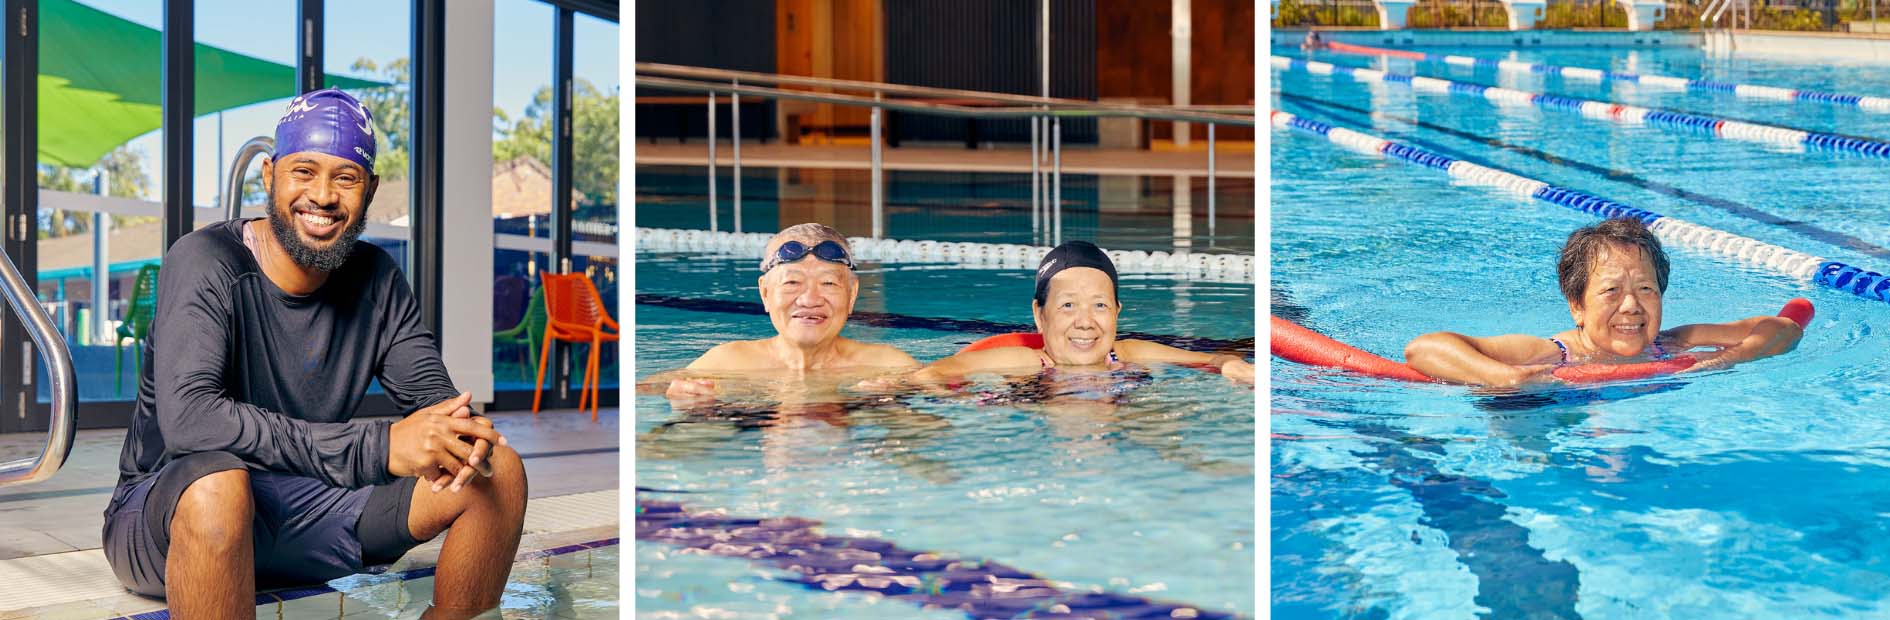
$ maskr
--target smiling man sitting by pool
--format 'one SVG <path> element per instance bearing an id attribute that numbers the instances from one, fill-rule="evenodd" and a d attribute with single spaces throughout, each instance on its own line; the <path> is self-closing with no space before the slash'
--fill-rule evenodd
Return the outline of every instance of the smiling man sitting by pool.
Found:
<path id="1" fill-rule="evenodd" d="M 775 370 L 806 371 L 852 369 L 897 369 L 918 367 L 916 359 L 892 346 L 859 342 L 840 335 L 859 293 L 859 281 L 846 239 L 831 227 L 816 223 L 802 223 L 783 230 L 770 239 L 763 254 L 758 281 L 762 301 L 777 334 L 765 339 L 730 342 L 713 347 L 686 367 L 686 371 L 706 372 Z M 689 400 L 713 397 L 718 392 L 714 381 L 708 378 L 688 377 L 672 379 L 665 394 L 673 400 Z"/>
<path id="2" fill-rule="evenodd" d="M 261 168 L 268 216 L 216 223 L 181 237 L 165 256 L 139 393 L 119 462 L 121 477 L 105 513 L 103 552 L 123 586 L 138 594 L 167 597 L 172 618 L 254 618 L 256 587 L 317 584 L 392 562 L 414 547 L 445 532 L 426 618 L 468 618 L 499 605 L 521 534 L 527 488 L 523 462 L 486 418 L 471 415 L 470 395 L 456 390 L 441 358 L 437 337 L 421 322 L 417 303 L 392 256 L 359 238 L 376 188 L 373 118 L 353 96 L 331 88 L 297 96 L 275 128 L 276 152 Z M 374 380 L 406 417 L 398 421 L 352 420 Z"/>
<path id="3" fill-rule="evenodd" d="M 1025 369 L 1084 369 L 1113 370 L 1126 363 L 1168 363 L 1205 365 L 1219 370 L 1227 378 L 1250 383 L 1253 379 L 1253 366 L 1238 355 L 1193 352 L 1154 342 L 1117 339 L 1117 323 L 1123 309 L 1118 296 L 1116 267 L 1105 252 L 1087 241 L 1070 241 L 1045 254 L 1037 273 L 1032 311 L 1043 347 L 1005 346 L 962 352 L 937 361 L 912 375 L 912 379 L 924 381 L 963 376 L 974 372 Z"/>
<path id="4" fill-rule="evenodd" d="M 1556 275 L 1576 327 L 1549 338 L 1523 334 L 1477 337 L 1448 332 L 1429 333 L 1415 339 L 1406 346 L 1406 364 L 1426 375 L 1449 382 L 1495 386 L 1554 381 L 1553 370 L 1562 365 L 1637 362 L 1710 346 L 1719 350 L 1691 354 L 1701 361 L 1690 368 L 1694 371 L 1718 368 L 1791 351 L 1803 336 L 1803 327 L 1784 316 L 1759 316 L 1724 324 L 1693 324 L 1662 331 L 1663 297 L 1669 281 L 1669 261 L 1658 239 L 1638 219 L 1616 218 L 1576 230 L 1568 238 L 1560 254 Z"/>

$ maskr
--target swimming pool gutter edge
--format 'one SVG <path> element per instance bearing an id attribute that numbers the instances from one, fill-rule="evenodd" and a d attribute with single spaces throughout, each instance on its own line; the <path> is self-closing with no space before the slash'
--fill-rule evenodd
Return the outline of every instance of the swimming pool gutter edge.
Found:
<path id="1" fill-rule="evenodd" d="M 600 490 L 529 499 L 525 533 L 521 538 L 514 562 L 565 554 L 615 543 L 620 529 L 620 515 L 616 514 L 619 489 Z M 50 601 L 34 606 L 0 610 L 0 620 L 17 620 L 53 616 L 150 620 L 169 617 L 164 600 L 141 597 L 122 590 L 106 570 L 107 579 L 113 579 L 113 591 L 85 598 Z M 399 575 L 404 580 L 432 576 L 445 536 L 443 535 L 410 551 L 396 563 L 366 574 Z M 347 596 L 324 584 L 314 586 L 257 593 L 256 604 L 261 606 L 331 593 Z M 104 564 L 101 549 L 95 548 L 33 557 L 84 563 Z M 610 513 L 606 519 L 599 511 L 606 505 Z"/>

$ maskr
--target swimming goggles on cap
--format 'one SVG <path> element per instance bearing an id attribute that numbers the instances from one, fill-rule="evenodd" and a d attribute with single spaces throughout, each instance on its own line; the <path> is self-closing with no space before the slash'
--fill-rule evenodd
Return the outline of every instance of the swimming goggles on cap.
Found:
<path id="1" fill-rule="evenodd" d="M 847 252 L 841 245 L 831 240 L 826 240 L 810 247 L 798 241 L 786 241 L 775 251 L 774 255 L 762 263 L 761 271 L 765 273 L 782 264 L 795 262 L 810 254 L 823 261 L 843 265 L 851 270 L 855 268 L 854 264 Z"/>

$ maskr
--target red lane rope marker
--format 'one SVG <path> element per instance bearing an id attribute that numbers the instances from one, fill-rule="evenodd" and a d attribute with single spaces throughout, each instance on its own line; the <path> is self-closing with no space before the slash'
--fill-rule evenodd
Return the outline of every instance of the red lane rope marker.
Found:
<path id="1" fill-rule="evenodd" d="M 1381 55 L 1422 61 L 1427 59 L 1425 54 L 1411 51 L 1388 49 L 1368 47 L 1338 42 L 1326 42 L 1325 47 L 1334 51 L 1353 53 Z"/>

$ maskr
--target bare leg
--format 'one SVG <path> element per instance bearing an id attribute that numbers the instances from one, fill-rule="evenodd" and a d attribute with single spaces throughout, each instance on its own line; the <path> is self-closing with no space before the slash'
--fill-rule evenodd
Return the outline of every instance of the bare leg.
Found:
<path id="1" fill-rule="evenodd" d="M 172 618 L 255 619 L 255 582 L 253 536 L 253 504 L 247 470 L 236 469 L 212 473 L 192 483 L 181 495 L 170 525 L 170 542 L 166 565 L 166 593 Z"/>
<path id="2" fill-rule="evenodd" d="M 416 540 L 428 540 L 447 530 L 436 573 L 433 603 L 425 618 L 466 618 L 498 606 L 521 536 L 528 487 L 522 462 L 511 448 L 495 445 L 489 461 L 495 474 L 490 478 L 477 476 L 457 493 L 447 489 L 436 493 L 424 482 L 415 486 L 408 525 Z"/>

